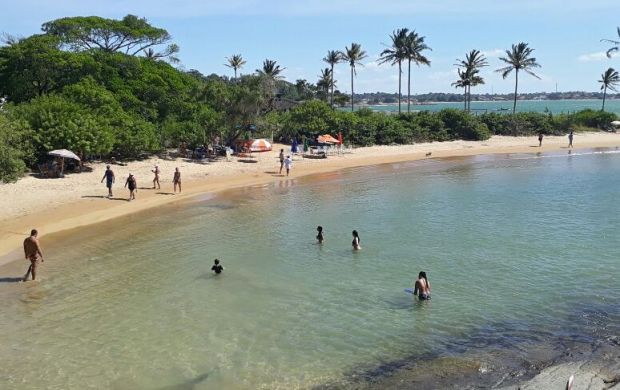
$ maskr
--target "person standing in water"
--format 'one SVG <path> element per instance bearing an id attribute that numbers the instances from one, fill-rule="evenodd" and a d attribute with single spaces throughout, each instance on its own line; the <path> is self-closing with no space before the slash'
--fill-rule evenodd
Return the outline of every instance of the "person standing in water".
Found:
<path id="1" fill-rule="evenodd" d="M 153 189 L 161 189 L 160 187 L 160 183 L 159 179 L 160 171 L 157 165 L 152 171 L 154 174 L 153 185 Z"/>
<path id="2" fill-rule="evenodd" d="M 280 165 L 279 174 L 282 174 L 282 169 L 283 171 L 285 157 L 284 156 L 284 149 L 281 149 L 279 155 L 279 159 Z"/>
<path id="3" fill-rule="evenodd" d="M 220 274 L 224 269 L 224 268 L 220 263 L 218 259 L 214 259 L 214 264 L 211 269 L 215 274 Z"/>
<path id="4" fill-rule="evenodd" d="M 573 130 L 571 130 L 568 136 L 569 142 L 568 148 L 569 146 L 569 148 L 573 148 Z"/>
<path id="5" fill-rule="evenodd" d="M 359 235 L 357 231 L 353 229 L 352 234 L 353 238 L 352 243 L 353 250 L 360 250 L 361 248 Z"/>
<path id="6" fill-rule="evenodd" d="M 432 298 L 430 294 L 431 290 L 430 281 L 429 283 L 425 272 L 421 271 L 418 276 L 418 279 L 415 281 L 413 294 L 418 296 L 419 300 L 428 300 Z"/>
<path id="7" fill-rule="evenodd" d="M 291 155 L 287 156 L 285 160 L 284 161 L 284 165 L 286 169 L 286 175 L 289 176 L 290 170 L 292 166 L 292 160 L 290 156 Z"/>
<path id="8" fill-rule="evenodd" d="M 32 275 L 32 281 L 36 280 L 36 273 L 39 262 L 44 262 L 43 256 L 38 239 L 38 231 L 32 228 L 30 237 L 26 238 L 23 243 L 25 258 L 30 261 L 30 265 L 23 279 L 24 283 L 28 278 L 31 273 Z"/>
<path id="9" fill-rule="evenodd" d="M 128 201 L 134 200 L 136 199 L 135 194 L 137 191 L 137 183 L 135 177 L 130 173 L 126 181 L 125 186 L 125 187 L 129 189 L 130 193 Z"/>
<path id="10" fill-rule="evenodd" d="M 317 229 L 317 234 L 316 239 L 317 239 L 319 244 L 322 244 L 324 241 L 323 230 L 322 226 L 318 226 Z"/>
<path id="11" fill-rule="evenodd" d="M 539 143 L 539 147 L 543 146 L 542 145 L 543 137 L 544 137 L 542 132 L 540 132 L 538 136 Z"/>
<path id="12" fill-rule="evenodd" d="M 111 170 L 110 165 L 106 165 L 106 170 L 103 177 L 101 181 L 102 184 L 105 179 L 106 181 L 106 186 L 108 189 L 108 198 L 111 198 L 113 195 L 112 190 L 112 186 L 115 181 L 115 176 L 113 171 Z"/>
<path id="13" fill-rule="evenodd" d="M 176 168 L 175 169 L 174 175 L 173 177 L 174 191 L 176 194 L 177 184 L 179 189 L 179 194 L 181 191 L 181 174 L 178 167 Z"/>

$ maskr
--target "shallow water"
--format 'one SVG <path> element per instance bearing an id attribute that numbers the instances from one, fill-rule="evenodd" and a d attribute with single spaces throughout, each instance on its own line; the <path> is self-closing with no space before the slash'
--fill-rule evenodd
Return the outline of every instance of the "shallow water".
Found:
<path id="1" fill-rule="evenodd" d="M 40 283 L 0 283 L 1 314 L 0 319 L 0 388 L 145 388 L 248 389 L 259 388 L 305 388 L 330 383 L 346 386 L 353 374 L 424 356 L 454 355 L 478 347 L 510 348 L 517 342 L 538 342 L 546 337 L 585 326 L 604 329 L 606 323 L 592 323 L 574 313 L 588 301 L 592 306 L 617 309 L 620 303 L 619 232 L 620 154 L 613 150 L 563 154 L 492 156 L 423 161 L 348 170 L 230 192 L 218 197 L 163 208 L 158 212 L 141 213 L 70 234 L 55 243 L 43 240 L 47 253 Z M 419 304 L 404 292 L 420 269 L 427 272 L 433 288 L 433 300 Z M 0 267 L 0 277 L 14 277 L 23 272 L 24 263 Z M 350 251 L 350 231 L 359 229 L 363 251 Z M 208 272 L 215 257 L 221 258 L 225 272 L 217 278 Z M 327 242 L 322 246 L 314 244 L 315 227 L 323 224 Z"/>

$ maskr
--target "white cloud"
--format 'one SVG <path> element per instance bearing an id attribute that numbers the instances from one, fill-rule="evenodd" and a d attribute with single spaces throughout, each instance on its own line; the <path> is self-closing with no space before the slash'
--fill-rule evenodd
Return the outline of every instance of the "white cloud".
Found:
<path id="1" fill-rule="evenodd" d="M 505 50 L 496 48 L 496 49 L 487 50 L 483 50 L 482 53 L 482 54 L 488 58 L 498 58 L 503 55 L 505 54 Z"/>
<path id="2" fill-rule="evenodd" d="M 607 60 L 609 59 L 604 51 L 599 52 L 591 53 L 580 55 L 577 59 L 581 62 L 598 62 L 602 61 Z M 612 53 L 611 57 L 619 57 L 620 53 L 616 52 Z"/>

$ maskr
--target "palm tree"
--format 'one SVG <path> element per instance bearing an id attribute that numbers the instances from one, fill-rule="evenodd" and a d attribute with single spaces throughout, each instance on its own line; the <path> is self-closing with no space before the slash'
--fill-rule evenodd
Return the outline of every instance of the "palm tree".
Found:
<path id="1" fill-rule="evenodd" d="M 259 75 L 268 77 L 274 80 L 279 80 L 283 78 L 281 72 L 287 68 L 282 68 L 278 65 L 276 61 L 267 59 L 264 60 L 262 69 L 257 69 L 256 71 Z"/>
<path id="2" fill-rule="evenodd" d="M 467 88 L 470 84 L 470 77 L 467 72 L 467 70 L 463 70 L 459 68 L 457 70 L 459 78 L 459 79 L 451 84 L 453 86 L 456 88 L 464 88 L 464 111 L 467 111 Z"/>
<path id="3" fill-rule="evenodd" d="M 389 63 L 392 65 L 398 64 L 399 79 L 398 80 L 398 112 L 401 113 L 401 103 L 402 95 L 401 91 L 402 67 L 402 61 L 407 59 L 406 44 L 409 30 L 407 28 L 403 28 L 394 31 L 390 37 L 392 41 L 391 46 L 383 51 L 380 55 L 379 64 Z"/>
<path id="4" fill-rule="evenodd" d="M 334 66 L 343 60 L 343 56 L 341 52 L 333 50 L 329 50 L 327 54 L 322 60 L 330 65 L 330 71 L 333 80 L 334 70 Z M 332 79 L 332 83 L 330 95 L 330 104 L 333 108 L 334 87 L 335 83 Z"/>
<path id="5" fill-rule="evenodd" d="M 456 60 L 459 61 L 455 65 L 459 67 L 459 77 L 463 77 L 467 76 L 467 81 L 463 87 L 465 90 L 465 110 L 470 111 L 471 95 L 471 87 L 477 85 L 484 84 L 484 80 L 481 76 L 477 75 L 482 67 L 488 66 L 485 56 L 478 50 L 473 50 L 468 53 L 466 53 L 465 60 Z M 465 69 L 461 73 L 460 69 Z"/>
<path id="6" fill-rule="evenodd" d="M 530 56 L 535 49 L 529 48 L 527 43 L 520 42 L 516 45 L 512 44 L 511 50 L 506 50 L 506 57 L 500 57 L 501 61 L 505 62 L 508 66 L 495 71 L 501 73 L 504 80 L 514 69 L 515 73 L 515 86 L 513 110 L 513 115 L 516 111 L 516 107 L 518 88 L 518 79 L 519 71 L 521 70 L 539 79 L 541 79 L 530 69 L 540 67 L 535 58 Z"/>
<path id="7" fill-rule="evenodd" d="M 321 74 L 319 75 L 319 79 L 316 84 L 317 87 L 321 93 L 322 97 L 326 97 L 329 95 L 330 89 L 334 90 L 333 89 L 335 85 L 330 68 L 325 68 L 321 70 Z"/>
<path id="8" fill-rule="evenodd" d="M 607 39 L 603 39 L 600 41 L 610 43 L 614 45 L 606 52 L 607 56 L 607 57 L 611 58 L 612 54 L 615 52 L 619 52 L 620 50 L 620 40 L 616 41 L 616 40 Z M 619 39 L 620 37 L 620 27 L 617 27 L 617 32 Z"/>
<path id="9" fill-rule="evenodd" d="M 230 57 L 226 57 L 228 63 L 224 65 L 226 66 L 233 69 L 234 69 L 234 78 L 237 79 L 237 73 L 238 69 L 241 69 L 246 62 L 242 57 L 240 54 L 235 54 Z"/>
<path id="10" fill-rule="evenodd" d="M 424 50 L 433 50 L 425 44 L 425 36 L 420 36 L 414 31 L 410 32 L 407 38 L 405 51 L 408 62 L 408 112 L 410 112 L 411 79 L 411 63 L 413 62 L 417 65 L 425 65 L 430 66 L 431 63 L 429 59 L 422 54 Z"/>
<path id="11" fill-rule="evenodd" d="M 361 60 L 367 57 L 366 52 L 361 49 L 361 45 L 357 43 L 352 43 L 350 47 L 345 47 L 345 52 L 341 54 L 343 61 L 348 62 L 351 68 L 351 110 L 354 111 L 354 102 L 353 98 L 354 94 L 354 75 L 356 75 L 355 67 L 358 65 L 364 66 L 362 65 Z"/>
<path id="12" fill-rule="evenodd" d="M 608 68 L 601 76 L 601 80 L 597 81 L 601 84 L 601 90 L 603 90 L 603 100 L 602 107 L 601 111 L 604 111 L 607 88 L 612 91 L 616 91 L 616 86 L 620 85 L 620 75 L 617 71 L 612 68 Z"/>

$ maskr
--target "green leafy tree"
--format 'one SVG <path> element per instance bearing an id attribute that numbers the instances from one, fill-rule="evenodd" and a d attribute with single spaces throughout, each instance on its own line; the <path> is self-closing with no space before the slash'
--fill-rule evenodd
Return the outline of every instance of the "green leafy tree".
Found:
<path id="1" fill-rule="evenodd" d="M 485 56 L 478 50 L 473 50 L 466 54 L 465 60 L 456 60 L 458 61 L 456 65 L 459 67 L 459 82 L 465 90 L 465 111 L 470 111 L 471 97 L 471 87 L 484 84 L 484 79 L 479 74 L 482 67 L 488 66 Z"/>
<path id="2" fill-rule="evenodd" d="M 401 90 L 402 82 L 402 62 L 407 59 L 407 43 L 409 30 L 407 28 L 403 28 L 394 31 L 391 35 L 390 38 L 392 42 L 390 47 L 382 51 L 380 55 L 379 64 L 389 63 L 391 65 L 398 65 L 398 113 L 401 114 L 401 104 L 402 94 Z"/>
<path id="3" fill-rule="evenodd" d="M 241 55 L 242 54 L 235 54 L 230 57 L 226 57 L 228 63 L 224 65 L 226 66 L 233 69 L 234 71 L 234 75 L 235 81 L 237 78 L 237 74 L 238 70 L 242 68 L 246 63 L 246 62 Z"/>
<path id="4" fill-rule="evenodd" d="M 334 94 L 335 80 L 333 80 L 334 76 L 334 66 L 343 61 L 343 56 L 341 52 L 333 50 L 329 50 L 326 55 L 323 59 L 324 62 L 330 65 L 330 73 L 332 77 L 332 82 L 330 94 L 330 106 L 333 107 L 334 105 Z"/>
<path id="5" fill-rule="evenodd" d="M 342 57 L 343 61 L 348 62 L 351 69 L 351 111 L 354 111 L 354 77 L 356 74 L 356 66 L 359 65 L 363 66 L 364 65 L 360 62 L 367 57 L 366 52 L 362 49 L 360 44 L 356 43 L 352 43 L 350 47 L 345 47 L 345 51 L 343 52 Z"/>
<path id="6" fill-rule="evenodd" d="M 32 147 L 30 141 L 32 136 L 32 132 L 28 125 L 22 121 L 16 120 L 5 114 L 0 113 L 0 182 L 13 182 L 23 175 L 27 169 L 27 162 L 32 159 Z"/>
<path id="7" fill-rule="evenodd" d="M 513 115 L 516 111 L 516 106 L 518 94 L 518 80 L 519 72 L 523 71 L 538 79 L 541 79 L 531 70 L 534 68 L 538 68 L 541 66 L 536 62 L 536 58 L 532 57 L 533 49 L 529 47 L 527 43 L 522 42 L 517 44 L 513 44 L 510 50 L 506 50 L 506 57 L 500 57 L 500 60 L 509 65 L 495 71 L 501 73 L 504 80 L 514 69 L 515 73 L 515 86 L 513 110 Z"/>
<path id="8" fill-rule="evenodd" d="M 326 68 L 321 70 L 321 74 L 319 75 L 319 79 L 316 84 L 318 91 L 319 96 L 322 100 L 326 100 L 330 92 L 334 88 L 335 84 L 333 77 L 332 72 L 330 68 Z M 332 104 L 330 101 L 330 106 Z"/>
<path id="9" fill-rule="evenodd" d="M 405 50 L 408 63 L 408 103 L 407 112 L 410 113 L 411 91 L 411 66 L 412 62 L 418 66 L 422 65 L 431 66 L 431 61 L 422 53 L 425 51 L 432 50 L 425 42 L 425 37 L 419 35 L 415 30 L 410 32 L 409 33 L 406 42 Z"/>
<path id="10" fill-rule="evenodd" d="M 617 71 L 612 68 L 608 68 L 601 76 L 601 80 L 597 82 L 601 83 L 601 89 L 603 92 L 603 99 L 601 112 L 605 110 L 605 103 L 607 90 L 616 91 L 616 87 L 620 84 L 620 75 Z"/>
<path id="11" fill-rule="evenodd" d="M 58 37 L 63 45 L 75 51 L 98 49 L 108 52 L 120 52 L 130 55 L 136 55 L 140 53 L 150 53 L 146 50 L 163 45 L 168 45 L 159 52 L 151 51 L 149 57 L 167 59 L 173 62 L 179 62 L 175 56 L 179 50 L 178 45 L 169 43 L 172 39 L 167 30 L 151 26 L 145 18 L 140 18 L 134 15 L 127 15 L 122 20 L 108 19 L 96 16 L 80 17 L 68 17 L 54 20 L 43 24 L 42 30 L 49 35 Z"/>

